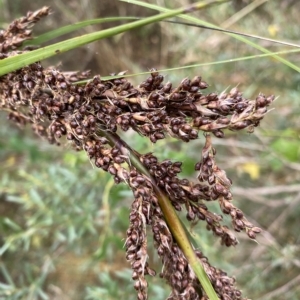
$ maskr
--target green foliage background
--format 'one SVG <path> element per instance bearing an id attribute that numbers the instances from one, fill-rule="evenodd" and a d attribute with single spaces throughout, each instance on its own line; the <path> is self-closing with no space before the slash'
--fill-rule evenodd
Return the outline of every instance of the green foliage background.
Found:
<path id="1" fill-rule="evenodd" d="M 129 267 L 125 259 L 123 246 L 125 241 L 129 210 L 132 197 L 125 185 L 115 186 L 109 176 L 92 167 L 84 152 L 77 153 L 65 144 L 60 147 L 52 146 L 34 136 L 29 129 L 22 130 L 7 122 L 5 113 L 0 113 L 0 299 L 135 299 Z M 280 96 L 273 106 L 274 110 L 268 114 L 254 134 L 227 132 L 224 140 L 214 138 L 213 142 L 218 152 L 217 158 L 221 167 L 227 171 L 234 184 L 235 203 L 244 210 L 248 217 L 265 230 L 256 243 L 239 234 L 240 245 L 233 249 L 224 249 L 205 227 L 199 223 L 193 230 L 195 237 L 212 264 L 224 269 L 236 277 L 239 286 L 247 296 L 253 299 L 300 299 L 300 239 L 297 219 L 300 214 L 300 133 L 299 74 L 271 58 L 259 58 L 249 61 L 176 71 L 165 74 L 167 80 L 177 83 L 187 76 L 201 75 L 210 85 L 209 90 L 220 92 L 237 84 L 247 97 L 254 97 L 260 92 Z M 221 33 L 179 25 L 162 23 L 149 26 L 86 46 L 45 61 L 44 65 L 54 65 L 63 70 L 91 70 L 104 76 L 127 69 L 130 73 L 141 72 L 153 67 L 160 69 L 258 54 L 258 51 Z M 274 1 L 237 1 L 194 14 L 212 23 L 234 30 L 297 43 L 299 39 L 299 2 L 290 0 Z M 88 19 L 111 16 L 150 16 L 153 11 L 116 1 L 101 1 L 85 0 L 73 1 L 16 0 L 12 1 L 2 0 L 0 4 L 0 27 L 5 28 L 9 22 L 31 10 L 35 10 L 45 5 L 51 5 L 54 13 L 33 30 L 37 35 L 57 27 Z M 160 157 L 185 162 L 183 176 L 195 176 L 192 165 L 200 156 L 204 138 L 184 145 L 169 138 L 153 145 L 129 132 L 126 137 L 132 147 L 143 153 L 153 150 Z M 170 291 L 158 278 L 152 278 L 150 282 L 150 299 L 165 299 Z M 174 8 L 188 4 L 189 0 L 167 1 L 152 0 L 148 2 L 167 7 Z M 273 51 L 284 50 L 288 47 L 268 42 L 255 41 Z M 154 251 L 150 249 L 150 260 L 159 272 L 160 263 Z M 284 58 L 299 66 L 299 54 L 290 54 Z M 81 33 L 93 32 L 101 26 L 86 27 Z M 262 3 L 252 10 L 248 10 L 251 3 Z M 146 77 L 140 76 L 132 79 L 136 84 Z"/>

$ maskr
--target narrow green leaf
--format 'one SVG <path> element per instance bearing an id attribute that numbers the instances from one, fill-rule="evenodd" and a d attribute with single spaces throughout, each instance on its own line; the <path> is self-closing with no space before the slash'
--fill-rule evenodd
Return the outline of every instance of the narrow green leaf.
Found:
<path id="1" fill-rule="evenodd" d="M 16 231 L 21 231 L 22 229 L 19 225 L 9 218 L 8 217 L 4 217 L 3 220 L 1 220 L 3 223 L 4 224 L 12 229 Z"/>
<path id="2" fill-rule="evenodd" d="M 164 22 L 188 26 L 199 28 L 207 29 L 221 32 L 233 34 L 241 36 L 248 37 L 261 40 L 270 42 L 283 45 L 295 47 L 300 48 L 300 45 L 298 44 L 293 43 L 279 40 L 268 38 L 261 36 L 250 34 L 240 32 L 226 29 L 219 28 L 208 26 L 191 23 L 185 22 L 175 21 L 169 20 L 165 20 L 167 21 L 161 21 Z"/>
<path id="3" fill-rule="evenodd" d="M 300 52 L 300 49 L 291 49 L 293 50 L 288 50 L 275 52 L 271 52 L 266 54 L 260 54 L 254 55 L 235 58 L 231 59 L 216 61 L 204 63 L 188 65 L 184 66 L 158 70 L 158 72 L 167 72 L 174 71 L 191 68 L 194 68 L 202 66 L 216 65 L 220 64 L 231 63 L 239 61 L 244 61 L 252 59 L 262 58 L 277 55 L 287 54 Z M 124 78 L 144 75 L 151 74 L 151 70 L 146 72 L 137 73 L 125 75 L 107 76 L 101 77 L 102 80 L 110 80 L 118 78 Z M 76 82 L 76 84 L 83 84 L 87 83 L 90 79 L 86 79 L 88 80 L 84 80 Z"/>
<path id="4" fill-rule="evenodd" d="M 136 0 L 118 0 L 123 2 L 130 3 L 145 7 L 162 12 L 167 12 L 171 10 L 155 5 L 156 4 L 151 4 Z M 265 48 L 251 41 L 244 37 L 231 33 L 225 33 L 235 38 L 240 41 L 245 43 L 267 54 L 271 52 Z M 196 23 L 201 25 L 208 26 L 215 28 L 221 28 L 213 24 L 196 18 L 191 16 L 187 16 L 181 15 L 179 17 Z M 300 72 L 300 67 L 299 67 L 292 63 L 277 55 L 274 55 L 273 57 L 287 66 L 297 71 L 298 72 Z"/>
<path id="5" fill-rule="evenodd" d="M 127 31 L 172 17 L 177 15 L 191 12 L 195 10 L 199 10 L 213 4 L 224 2 L 228 0 L 214 0 L 210 1 L 204 1 L 198 2 L 186 8 L 184 7 L 179 9 L 173 10 L 153 16 L 127 24 L 118 26 L 104 30 L 84 35 L 44 47 L 25 53 L 0 60 L 0 76 L 4 75 L 33 63 L 79 47 L 81 46 L 101 39 L 110 37 L 121 33 Z"/>
<path id="6" fill-rule="evenodd" d="M 53 39 L 75 31 L 91 25 L 99 24 L 104 23 L 116 21 L 128 21 L 139 20 L 144 19 L 139 17 L 109 17 L 107 18 L 91 19 L 69 25 L 64 26 L 50 31 L 40 35 L 32 40 L 25 41 L 22 46 L 33 45 L 40 45 Z M 288 46 L 296 47 L 300 48 L 299 44 L 277 40 L 255 35 L 224 29 L 191 23 L 176 21 L 166 20 L 161 21 L 169 23 L 202 28 L 222 32 L 229 33 L 251 38 L 258 39 L 275 43 Z"/>
<path id="7" fill-rule="evenodd" d="M 9 247 L 10 249 L 11 244 L 9 242 L 5 242 L 7 243 L 4 243 L 2 247 L 0 249 L 0 256 L 4 255 L 2 254 L 6 252 L 6 249 L 7 251 Z"/>
<path id="8" fill-rule="evenodd" d="M 15 286 L 15 285 L 12 278 L 11 277 L 7 269 L 4 264 L 5 263 L 1 263 L 0 266 L 0 270 L 2 275 L 7 282 L 10 286 L 12 288 L 16 287 Z"/>
<path id="9" fill-rule="evenodd" d="M 86 27 L 92 25 L 104 23 L 116 21 L 123 21 L 125 20 L 130 21 L 139 19 L 135 17 L 110 17 L 108 18 L 104 18 L 87 20 L 69 25 L 58 28 L 45 33 L 40 35 L 37 37 L 31 40 L 26 41 L 23 45 L 23 46 L 30 45 L 40 45 L 53 39 Z"/>

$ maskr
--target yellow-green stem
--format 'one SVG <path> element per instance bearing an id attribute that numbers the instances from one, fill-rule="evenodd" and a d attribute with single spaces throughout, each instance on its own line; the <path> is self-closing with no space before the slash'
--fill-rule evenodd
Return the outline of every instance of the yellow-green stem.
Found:
<path id="1" fill-rule="evenodd" d="M 187 236 L 186 231 L 183 224 L 179 218 L 168 198 L 165 194 L 157 185 L 155 180 L 141 162 L 139 158 L 139 154 L 135 151 L 118 136 L 117 134 L 102 130 L 99 130 L 98 134 L 107 138 L 111 146 L 117 145 L 121 150 L 124 149 L 130 153 L 130 163 L 139 171 L 148 177 L 151 181 L 153 185 L 154 190 L 158 199 L 159 204 L 170 230 L 177 243 L 183 252 L 188 261 L 199 280 L 204 290 L 208 296 L 212 300 L 219 300 L 204 269 L 200 261 L 197 257 L 194 251 L 191 243 Z"/>

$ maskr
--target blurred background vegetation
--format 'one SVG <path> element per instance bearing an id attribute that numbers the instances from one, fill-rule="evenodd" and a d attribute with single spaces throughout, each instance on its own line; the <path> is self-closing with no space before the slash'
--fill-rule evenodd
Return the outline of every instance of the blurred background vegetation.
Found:
<path id="1" fill-rule="evenodd" d="M 135 299 L 129 266 L 125 259 L 124 248 L 129 210 L 132 197 L 125 185 L 115 186 L 109 176 L 93 167 L 83 152 L 77 153 L 65 144 L 60 147 L 52 146 L 34 136 L 29 129 L 23 130 L 8 122 L 5 113 L 0 112 L 0 299 L 51 299 L 55 300 L 84 299 Z M 247 97 L 256 97 L 259 92 L 279 96 L 271 111 L 253 134 L 242 132 L 227 132 L 224 139 L 213 138 L 213 142 L 218 152 L 217 161 L 233 181 L 234 203 L 244 211 L 249 219 L 265 230 L 254 243 L 243 234 L 237 235 L 241 243 L 235 248 L 223 248 L 202 223 L 193 229 L 196 239 L 211 263 L 236 277 L 238 285 L 250 299 L 300 299 L 300 238 L 299 231 L 300 201 L 300 101 L 300 74 L 272 58 L 258 58 L 253 60 L 173 71 L 164 74 L 167 80 L 178 83 L 185 77 L 200 75 L 210 84 L 209 91 L 221 91 L 238 85 Z M 228 59 L 258 54 L 258 51 L 222 33 L 175 24 L 159 23 L 103 40 L 45 61 L 44 66 L 53 65 L 62 70 L 92 70 L 93 74 L 107 75 L 126 70 L 130 73 L 142 72 L 154 67 L 160 69 Z M 299 18 L 300 4 L 298 0 L 266 1 L 235 0 L 230 3 L 193 14 L 197 17 L 229 29 L 297 43 L 299 39 Z M 153 14 L 151 10 L 117 1 L 73 0 L 69 1 L 21 0 L 0 0 L 0 27 L 4 28 L 15 18 L 46 5 L 51 5 L 54 14 L 40 22 L 33 32 L 37 35 L 61 26 L 88 19 L 112 16 L 147 16 Z M 194 162 L 200 158 L 204 137 L 189 144 L 183 144 L 170 138 L 153 145 L 129 132 L 132 147 L 143 153 L 153 151 L 160 157 L 184 162 L 184 177 L 194 177 Z M 150 299 L 166 299 L 170 289 L 157 278 L 150 278 Z M 193 2 L 188 0 L 148 0 L 163 7 L 174 8 Z M 284 46 L 264 41 L 255 41 L 273 51 L 289 49 Z M 160 263 L 154 251 L 150 249 L 150 261 L 159 273 Z M 289 54 L 284 57 L 298 66 L 300 59 L 299 54 Z M 80 34 L 105 28 L 98 25 L 81 30 Z M 136 85 L 143 80 L 145 76 L 131 78 Z M 112 26 L 118 23 L 111 23 L 104 26 Z"/>

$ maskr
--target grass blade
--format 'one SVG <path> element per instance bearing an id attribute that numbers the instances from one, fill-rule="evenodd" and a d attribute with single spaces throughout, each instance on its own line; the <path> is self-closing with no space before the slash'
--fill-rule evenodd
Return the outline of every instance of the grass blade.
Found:
<path id="1" fill-rule="evenodd" d="M 40 45 L 51 40 L 64 35 L 86 27 L 92 25 L 105 23 L 117 21 L 131 21 L 144 19 L 145 18 L 135 17 L 110 17 L 106 18 L 94 19 L 87 20 L 69 25 L 64 26 L 50 31 L 40 35 L 39 36 L 28 41 L 24 42 L 22 46 L 33 45 Z M 277 40 L 255 35 L 224 29 L 196 24 L 195 23 L 191 23 L 176 21 L 168 20 L 164 20 L 161 22 L 167 22 L 169 23 L 182 25 L 201 28 L 222 32 L 234 34 L 241 36 L 253 38 L 271 42 L 288 46 L 296 47 L 300 47 L 300 45 L 298 44 Z"/>
<path id="2" fill-rule="evenodd" d="M 233 37 L 240 41 L 245 43 L 257 49 L 262 52 L 266 53 L 272 53 L 269 50 L 249 40 L 244 37 L 231 33 L 225 33 Z M 130 3 L 149 8 L 157 11 L 164 12 L 170 11 L 171 10 L 152 4 L 151 4 L 136 0 L 118 0 L 128 3 Z M 212 27 L 215 28 L 219 28 L 219 27 L 206 21 L 200 20 L 195 17 L 182 15 L 178 17 L 197 23 L 196 24 Z M 299 67 L 292 63 L 277 55 L 273 55 L 272 57 L 289 67 L 300 73 L 300 67 Z"/>
<path id="3" fill-rule="evenodd" d="M 23 46 L 30 45 L 39 45 L 49 41 L 53 39 L 86 27 L 92 25 L 104 23 L 116 21 L 125 21 L 123 20 L 129 21 L 136 20 L 139 18 L 131 17 L 111 17 L 107 18 L 104 18 L 87 20 L 73 24 L 61 27 L 50 31 L 40 35 L 37 37 L 24 43 Z"/>
<path id="4" fill-rule="evenodd" d="M 165 69 L 156 70 L 159 72 L 167 72 L 181 70 L 190 68 L 194 68 L 204 66 L 216 65 L 220 64 L 231 63 L 240 61 L 244 61 L 252 59 L 262 58 L 276 55 L 280 55 L 300 52 L 300 49 L 293 49 L 289 50 L 275 52 L 271 52 L 266 54 L 262 54 L 247 56 L 230 59 L 196 64 L 188 65 L 180 67 L 177 67 Z M 102 81 L 103 80 L 110 80 L 118 78 L 125 78 L 151 74 L 152 71 L 149 71 L 145 72 L 137 73 L 124 75 L 108 76 L 101 76 Z M 76 84 L 83 84 L 87 83 L 87 82 L 92 79 L 86 79 L 88 80 L 84 80 L 76 82 Z"/>
<path id="5" fill-rule="evenodd" d="M 166 12 L 133 22 L 126 24 L 88 34 L 70 39 L 35 50 L 25 53 L 17 55 L 0 60 L 0 76 L 1 76 L 33 63 L 79 47 L 81 46 L 101 39 L 110 37 L 126 31 L 130 30 L 153 23 L 172 17 L 183 14 L 202 9 L 210 5 L 223 2 L 227 0 L 215 0 L 207 2 L 203 1 L 195 3 L 187 8 L 183 7 L 175 10 L 169 10 Z"/>
<path id="6" fill-rule="evenodd" d="M 233 34 L 241 36 L 248 37 L 252 38 L 266 41 L 283 45 L 300 48 L 300 44 L 298 44 L 282 41 L 264 37 L 256 35 L 243 33 L 241 32 L 230 30 L 219 28 L 201 25 L 196 24 L 192 23 L 182 22 L 178 21 L 167 20 L 161 22 L 166 22 L 175 24 L 179 24 L 188 26 L 202 28 L 216 31 Z"/>

